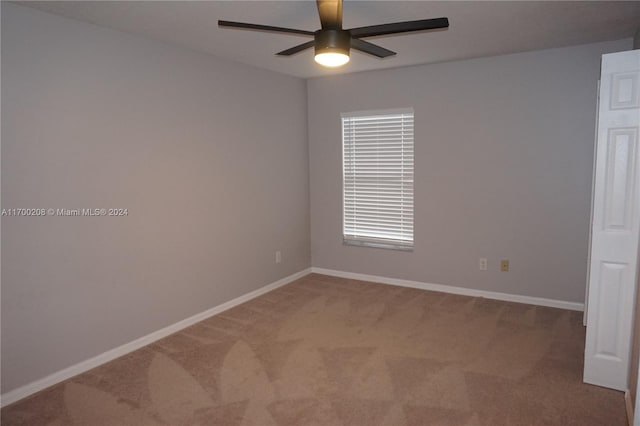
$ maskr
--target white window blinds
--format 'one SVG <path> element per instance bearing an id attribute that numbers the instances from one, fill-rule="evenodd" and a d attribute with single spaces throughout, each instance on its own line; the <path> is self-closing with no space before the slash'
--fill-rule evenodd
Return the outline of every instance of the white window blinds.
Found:
<path id="1" fill-rule="evenodd" d="M 403 249 L 411 249 L 413 245 L 413 199 L 414 153 L 413 110 L 396 110 L 385 112 L 371 112 L 342 114 L 343 147 L 343 235 L 344 243 Z"/>

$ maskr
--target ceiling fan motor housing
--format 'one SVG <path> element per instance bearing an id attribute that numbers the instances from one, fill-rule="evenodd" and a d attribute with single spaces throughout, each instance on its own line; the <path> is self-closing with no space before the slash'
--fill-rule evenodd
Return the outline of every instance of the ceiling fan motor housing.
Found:
<path id="1" fill-rule="evenodd" d="M 314 36 L 315 40 L 315 55 L 332 52 L 341 53 L 348 55 L 351 47 L 351 36 L 349 31 L 340 29 L 322 29 L 315 32 Z"/>

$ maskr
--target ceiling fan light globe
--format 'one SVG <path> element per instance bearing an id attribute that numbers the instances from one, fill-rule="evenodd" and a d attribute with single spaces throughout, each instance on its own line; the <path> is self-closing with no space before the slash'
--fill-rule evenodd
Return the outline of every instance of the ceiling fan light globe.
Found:
<path id="1" fill-rule="evenodd" d="M 349 62 L 350 58 L 349 55 L 343 52 L 329 51 L 331 52 L 323 52 L 315 54 L 315 61 L 322 66 L 329 67 L 333 68 L 342 66 Z"/>

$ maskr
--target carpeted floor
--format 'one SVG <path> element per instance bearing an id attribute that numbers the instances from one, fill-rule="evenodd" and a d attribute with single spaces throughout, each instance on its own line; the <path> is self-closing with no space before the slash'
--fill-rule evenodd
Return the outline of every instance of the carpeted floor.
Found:
<path id="1" fill-rule="evenodd" d="M 438 293 L 311 274 L 297 281 L 10 406 L 2 410 L 2 425 L 239 425 L 269 426 L 274 425 L 387 425 L 391 426 L 414 425 L 627 425 L 623 393 L 581 383 L 585 331 L 578 312 Z"/>

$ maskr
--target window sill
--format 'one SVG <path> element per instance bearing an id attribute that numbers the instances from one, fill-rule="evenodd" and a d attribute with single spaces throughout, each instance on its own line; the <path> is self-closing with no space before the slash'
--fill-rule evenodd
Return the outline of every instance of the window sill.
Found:
<path id="1" fill-rule="evenodd" d="M 395 244 L 391 242 L 384 242 L 364 240 L 343 239 L 343 245 L 355 246 L 377 248 L 404 251 L 412 252 L 414 248 L 412 245 Z"/>

